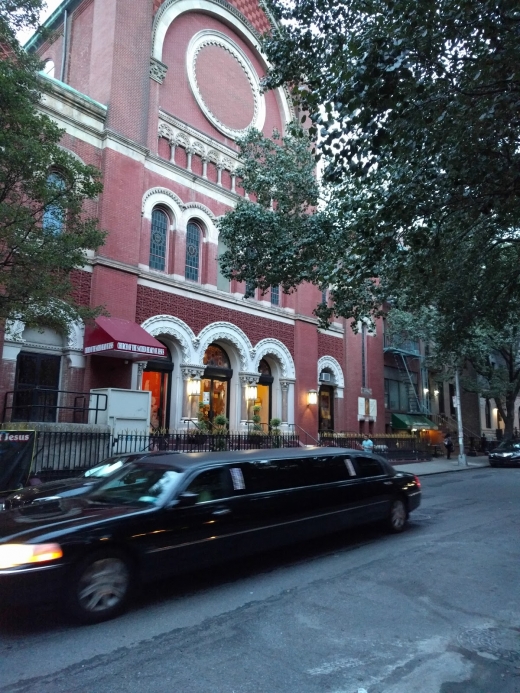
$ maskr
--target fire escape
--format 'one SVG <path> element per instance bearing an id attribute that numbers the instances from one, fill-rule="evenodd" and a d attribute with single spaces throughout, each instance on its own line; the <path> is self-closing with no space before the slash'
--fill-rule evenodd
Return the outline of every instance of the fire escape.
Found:
<path id="1" fill-rule="evenodd" d="M 396 366 L 399 373 L 400 381 L 406 385 L 407 390 L 408 412 L 414 414 L 430 415 L 429 403 L 425 398 L 421 396 L 418 386 L 414 381 L 414 376 L 416 372 L 410 369 L 409 360 L 417 359 L 419 362 L 419 376 L 418 380 L 423 383 L 427 383 L 427 373 L 424 361 L 424 355 L 421 353 L 418 341 L 408 340 L 399 342 L 386 334 L 384 336 L 384 352 L 393 355 Z"/>

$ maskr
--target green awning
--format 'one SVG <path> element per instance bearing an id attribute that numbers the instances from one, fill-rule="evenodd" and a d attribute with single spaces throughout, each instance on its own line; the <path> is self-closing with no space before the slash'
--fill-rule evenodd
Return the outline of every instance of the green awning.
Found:
<path id="1" fill-rule="evenodd" d="M 413 429 L 422 430 L 438 430 L 438 426 L 425 416 L 412 414 L 400 414 L 392 414 L 392 420 L 391 425 L 394 430 L 409 430 Z"/>

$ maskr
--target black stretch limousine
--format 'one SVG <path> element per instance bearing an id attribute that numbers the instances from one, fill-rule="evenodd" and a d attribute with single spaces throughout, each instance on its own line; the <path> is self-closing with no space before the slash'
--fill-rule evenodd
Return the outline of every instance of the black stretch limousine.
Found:
<path id="1" fill-rule="evenodd" d="M 88 623 L 108 619 L 123 609 L 135 584 L 202 567 L 228 559 L 294 543 L 355 525 L 378 520 L 386 521 L 392 532 L 404 529 L 409 513 L 420 505 L 420 482 L 413 474 L 397 472 L 379 456 L 341 448 L 306 448 L 194 454 L 144 453 L 140 459 L 134 459 L 78 497 L 57 498 L 0 513 L 0 603 L 60 600 L 76 618 Z"/>

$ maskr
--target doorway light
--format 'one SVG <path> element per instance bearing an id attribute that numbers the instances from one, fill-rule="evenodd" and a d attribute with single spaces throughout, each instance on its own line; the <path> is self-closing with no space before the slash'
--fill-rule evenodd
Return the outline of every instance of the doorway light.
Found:
<path id="1" fill-rule="evenodd" d="M 316 390 L 309 390 L 307 396 L 307 404 L 310 405 L 316 405 L 318 400 L 318 394 Z"/>
<path id="2" fill-rule="evenodd" d="M 251 385 L 246 387 L 246 399 L 249 401 L 253 401 L 257 399 L 257 386 L 253 385 Z"/>
<path id="3" fill-rule="evenodd" d="M 200 379 L 192 379 L 188 380 L 187 388 L 187 392 L 189 396 L 196 396 L 200 395 L 201 387 L 201 383 Z"/>

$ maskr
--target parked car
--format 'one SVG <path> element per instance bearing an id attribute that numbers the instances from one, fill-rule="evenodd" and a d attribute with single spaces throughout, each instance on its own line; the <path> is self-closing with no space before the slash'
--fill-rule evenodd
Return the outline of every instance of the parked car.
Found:
<path id="1" fill-rule="evenodd" d="M 113 473 L 127 463 L 143 457 L 143 453 L 135 453 L 133 454 L 121 455 L 108 458 L 98 465 L 87 470 L 79 476 L 61 479 L 26 487 L 14 492 L 0 500 L 0 509 L 8 510 L 38 502 L 47 500 L 81 495 L 87 492 L 97 482 Z"/>
<path id="2" fill-rule="evenodd" d="M 520 442 L 516 441 L 502 441 L 493 451 L 489 453 L 489 462 L 491 467 L 513 467 L 520 466 Z"/>
<path id="3" fill-rule="evenodd" d="M 221 561 L 291 544 L 367 522 L 384 521 L 393 532 L 403 531 L 410 512 L 419 506 L 421 495 L 419 479 L 411 473 L 397 472 L 379 456 L 345 448 L 317 448 L 256 450 L 239 452 L 175 454 L 168 452 L 149 453 L 128 463 L 79 497 L 64 497 L 0 513 L 0 600 L 5 604 L 58 600 L 79 620 L 92 623 L 109 618 L 123 610 L 136 584 L 212 565 Z"/>

